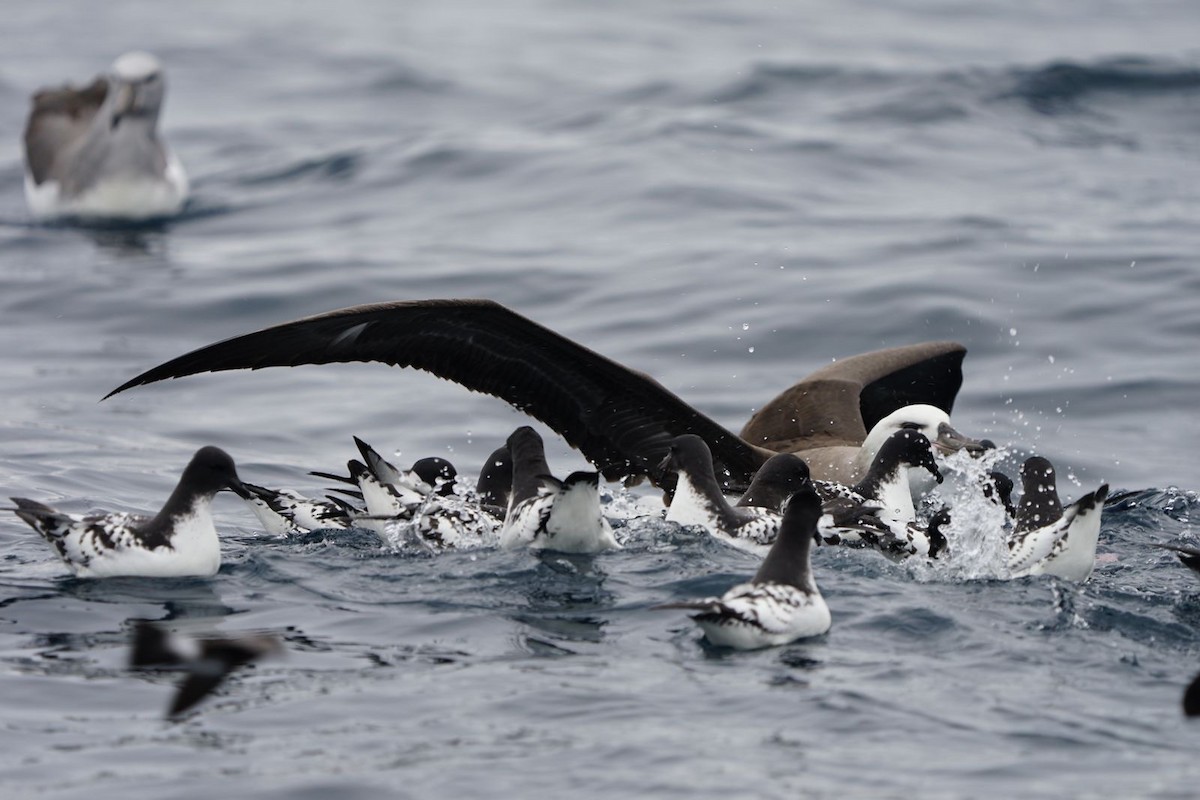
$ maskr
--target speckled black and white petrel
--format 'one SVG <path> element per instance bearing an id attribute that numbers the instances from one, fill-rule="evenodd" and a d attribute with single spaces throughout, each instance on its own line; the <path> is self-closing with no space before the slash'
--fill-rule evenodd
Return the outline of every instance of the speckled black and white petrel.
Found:
<path id="1" fill-rule="evenodd" d="M 776 541 L 783 517 L 777 509 L 748 504 L 730 505 L 716 480 L 708 447 L 700 437 L 686 433 L 674 440 L 668 453 L 669 467 L 678 473 L 677 487 L 665 520 L 683 525 L 696 525 L 704 528 L 712 535 L 742 549 L 759 551 Z M 834 544 L 889 539 L 888 528 L 874 518 L 879 507 L 864 503 L 856 506 L 848 499 L 821 516 L 818 523 L 818 541 Z M 747 492 L 751 501 L 774 503 L 773 492 L 781 485 L 793 484 L 804 487 L 806 470 L 801 459 L 798 463 L 778 456 L 772 459 L 772 472 Z"/>
<path id="2" fill-rule="evenodd" d="M 1026 461 L 1021 470 L 1023 495 L 1018 505 L 1016 526 L 1009 540 L 1009 568 L 1012 577 L 1047 574 L 1081 582 L 1087 580 L 1093 571 L 1103 506 L 1108 490 L 1107 483 L 1081 497 L 1064 509 L 1059 501 L 1053 467 L 1048 460 L 1035 456 Z"/>
<path id="3" fill-rule="evenodd" d="M 881 446 L 864 479 L 850 488 L 824 481 L 816 486 L 826 501 L 825 509 L 828 513 L 847 504 L 851 509 L 873 506 L 877 509 L 873 515 L 887 530 L 881 533 L 876 526 L 865 527 L 858 531 L 846 530 L 838 543 L 849 544 L 855 540 L 897 555 L 916 555 L 936 557 L 945 542 L 939 531 L 932 538 L 928 530 L 918 525 L 912 494 L 913 472 L 931 477 L 937 484 L 944 480 L 935 460 L 929 439 L 917 430 L 905 429 L 893 433 Z"/>
<path id="4" fill-rule="evenodd" d="M 607 520 L 602 514 L 599 497 L 599 473 L 582 471 L 573 473 L 561 482 L 551 475 L 545 458 L 543 440 L 531 427 L 523 426 L 512 433 L 507 442 L 512 464 L 512 486 L 507 513 L 500 535 L 500 546 L 509 549 L 524 547 L 572 553 L 595 553 L 620 547 Z"/>
<path id="5" fill-rule="evenodd" d="M 124 513 L 89 516 L 64 514 L 35 501 L 22 498 L 11 498 L 17 505 L 16 513 L 55 547 L 62 560 L 80 577 L 143 576 L 159 577 L 180 576 L 209 576 L 216 573 L 221 563 L 220 547 L 210 508 L 214 495 L 223 488 L 243 491 L 232 458 L 220 448 L 208 446 L 198 450 L 184 471 L 175 489 L 157 516 L 147 517 Z"/>
<path id="6" fill-rule="evenodd" d="M 966 349 L 954 342 L 930 342 L 887 349 L 840 359 L 802 380 L 761 408 L 739 437 L 682 400 L 653 378 L 617 363 L 489 300 L 429 300 L 356 306 L 279 325 L 205 347 L 144 372 L 113 391 L 110 395 L 138 385 L 202 372 L 322 363 L 373 361 L 425 370 L 473 390 L 502 398 L 552 428 L 611 479 L 645 476 L 669 488 L 675 476 L 658 472 L 673 437 L 687 433 L 700 435 L 712 450 L 716 473 L 727 492 L 743 491 L 764 462 L 776 452 L 795 452 L 808 463 L 815 478 L 857 483 L 875 452 L 855 461 L 869 430 L 904 407 L 922 406 L 936 410 L 938 419 L 893 418 L 879 442 L 906 423 L 919 424 L 931 441 L 951 449 L 980 443 L 950 434 L 948 416 L 962 380 L 961 365 Z"/>
<path id="7" fill-rule="evenodd" d="M 692 617 L 712 644 L 739 649 L 752 649 L 780 645 L 827 632 L 831 625 L 831 615 L 812 575 L 810 553 L 815 538 L 818 519 L 822 516 L 821 501 L 810 485 L 792 496 L 784 511 L 779 535 L 754 578 L 749 582 L 734 587 L 720 597 L 664 604 L 656 608 L 694 609 L 700 612 Z"/>
<path id="8" fill-rule="evenodd" d="M 332 499 L 316 500 L 304 496 L 293 490 L 274 490 L 252 484 L 244 483 L 246 494 L 242 497 L 268 533 L 279 536 L 285 536 L 300 532 L 327 529 L 346 529 L 352 525 L 352 509 L 346 504 Z"/>
<path id="9" fill-rule="evenodd" d="M 736 544 L 747 543 L 759 546 L 768 546 L 776 540 L 781 522 L 781 512 L 767 507 L 750 505 L 734 506 L 727 500 L 715 475 L 710 448 L 699 435 L 686 434 L 673 438 L 662 468 L 676 472 L 679 477 L 665 519 L 676 524 L 701 526 L 714 535 Z M 772 471 L 755 490 L 752 499 L 756 496 L 769 503 L 775 499 L 769 494 L 773 484 L 795 482 L 803 486 L 802 476 L 808 469 L 800 470 L 794 462 L 780 459 L 772 467 Z"/>
<path id="10" fill-rule="evenodd" d="M 38 218 L 70 217 L 96 219 L 142 220 L 174 215 L 182 209 L 188 196 L 188 180 L 181 164 L 158 134 L 157 127 L 165 91 L 165 80 L 160 63 L 149 53 L 129 52 L 116 59 L 106 77 L 100 77 L 83 89 L 68 87 L 38 91 L 23 134 L 26 170 L 25 191 L 30 211 Z"/>
<path id="11" fill-rule="evenodd" d="M 258 659 L 283 653 L 282 642 L 277 635 L 258 633 L 235 636 L 194 636 L 173 632 L 162 626 L 148 621 L 138 621 L 135 626 L 130 666 L 135 669 L 158 668 L 178 669 L 187 672 L 186 676 L 179 685 L 167 713 L 168 717 L 178 716 L 190 709 L 215 690 L 233 670 Z"/>

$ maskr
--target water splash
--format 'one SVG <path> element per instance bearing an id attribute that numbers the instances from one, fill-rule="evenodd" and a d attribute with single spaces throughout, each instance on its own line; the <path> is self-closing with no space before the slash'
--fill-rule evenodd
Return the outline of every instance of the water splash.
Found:
<path id="1" fill-rule="evenodd" d="M 1005 447 L 991 450 L 979 457 L 973 457 L 963 451 L 952 454 L 939 462 L 946 480 L 921 503 L 926 519 L 946 505 L 950 508 L 951 522 L 942 528 L 947 538 L 947 552 L 935 561 L 910 560 L 909 569 L 914 579 L 924 582 L 946 581 L 955 582 L 992 579 L 1008 579 L 1007 515 L 1003 506 L 985 495 L 984 488 L 992 483 L 988 473 L 1009 455 Z"/>

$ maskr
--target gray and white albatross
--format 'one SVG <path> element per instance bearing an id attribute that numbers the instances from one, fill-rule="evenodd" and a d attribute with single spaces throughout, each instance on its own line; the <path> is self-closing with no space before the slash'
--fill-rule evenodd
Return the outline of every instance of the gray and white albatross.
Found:
<path id="1" fill-rule="evenodd" d="M 188 180 L 181 164 L 158 134 L 158 122 L 165 93 L 165 78 L 158 59 L 145 52 L 129 52 L 116 59 L 108 73 L 82 88 L 68 86 L 36 92 L 23 137 L 26 170 L 25 193 L 31 213 L 40 220 L 64 217 L 97 220 L 145 220 L 174 215 L 182 209 L 188 196 Z"/>
<path id="2" fill-rule="evenodd" d="M 456 299 L 390 302 L 356 306 L 288 322 L 207 346 L 152 368 L 114 389 L 108 396 L 143 384 L 205 372 L 345 362 L 379 362 L 426 371 L 475 391 L 499 397 L 551 427 L 611 479 L 647 476 L 660 485 L 673 486 L 674 476 L 658 469 L 676 436 L 692 432 L 705 440 L 712 452 L 716 474 L 728 491 L 744 491 L 760 466 L 775 452 L 793 452 L 810 461 L 813 479 L 855 483 L 859 478 L 860 451 L 869 431 L 887 417 L 893 429 L 916 428 L 946 450 L 980 443 L 949 434 L 948 416 L 962 381 L 961 365 L 966 348 L 954 342 L 928 342 L 886 349 L 840 359 L 793 385 L 756 414 L 739 436 L 703 414 L 652 378 L 605 357 L 490 300 Z M 917 405 L 936 419 L 906 420 L 898 410 Z"/>

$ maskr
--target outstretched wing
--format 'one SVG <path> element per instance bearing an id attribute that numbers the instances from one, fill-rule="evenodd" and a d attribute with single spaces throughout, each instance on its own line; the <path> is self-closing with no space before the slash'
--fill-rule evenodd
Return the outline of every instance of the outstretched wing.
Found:
<path id="1" fill-rule="evenodd" d="M 718 476 L 727 471 L 732 488 L 745 488 L 765 456 L 647 376 L 616 363 L 490 300 L 426 300 L 357 306 L 297 320 L 207 346 L 146 371 L 114 390 L 108 396 L 138 385 L 204 372 L 342 362 L 379 362 L 426 371 L 475 391 L 499 397 L 551 427 L 612 479 L 644 475 L 655 477 L 674 437 L 687 432 L 701 436 L 711 448 Z"/>
<path id="2" fill-rule="evenodd" d="M 785 453 L 801 441 L 806 447 L 861 444 L 869 430 L 882 419 L 902 407 L 915 404 L 934 405 L 949 414 L 962 383 L 961 366 L 966 350 L 961 344 L 948 341 L 935 341 L 884 349 L 840 359 L 807 376 L 764 405 L 741 430 L 744 441 Z"/>

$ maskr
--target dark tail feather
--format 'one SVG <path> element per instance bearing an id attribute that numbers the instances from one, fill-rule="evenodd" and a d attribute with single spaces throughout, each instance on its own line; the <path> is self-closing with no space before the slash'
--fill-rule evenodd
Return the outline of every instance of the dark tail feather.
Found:
<path id="1" fill-rule="evenodd" d="M 61 513 L 39 502 L 23 498 L 13 497 L 9 498 L 18 506 L 13 511 L 33 529 L 44 536 L 43 529 L 43 523 L 47 520 L 64 517 Z"/>
<path id="2" fill-rule="evenodd" d="M 217 688 L 233 668 L 230 664 L 209 664 L 212 668 L 190 672 L 180 683 L 167 715 L 169 717 L 175 717 L 185 712 L 197 704 Z"/>
<path id="3" fill-rule="evenodd" d="M 169 632 L 164 628 L 151 622 L 140 620 L 135 624 L 133 644 L 130 659 L 130 666 L 136 668 L 162 666 L 175 666 L 183 663 L 183 659 L 171 647 Z"/>

